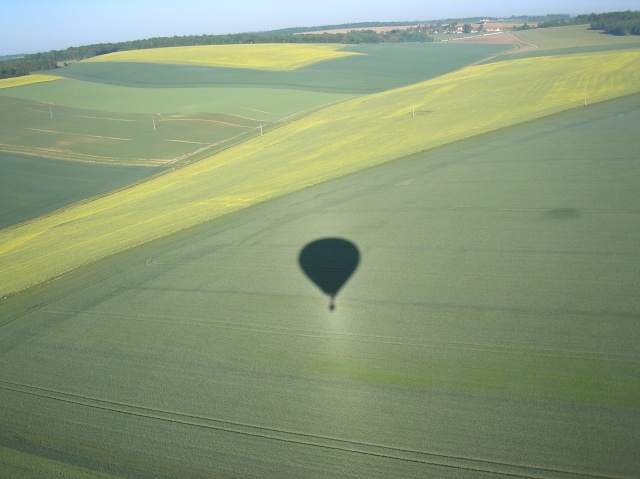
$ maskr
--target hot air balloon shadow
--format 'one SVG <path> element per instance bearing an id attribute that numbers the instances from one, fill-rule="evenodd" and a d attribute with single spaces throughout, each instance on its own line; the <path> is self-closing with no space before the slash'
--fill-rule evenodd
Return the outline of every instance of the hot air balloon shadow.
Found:
<path id="1" fill-rule="evenodd" d="M 360 260 L 360 254 L 355 244 L 347 240 L 338 238 L 325 238 L 308 243 L 301 251 L 298 259 L 301 268 L 308 278 L 314 283 L 325 293 L 330 296 L 329 310 L 335 310 L 335 297 L 356 269 Z"/>

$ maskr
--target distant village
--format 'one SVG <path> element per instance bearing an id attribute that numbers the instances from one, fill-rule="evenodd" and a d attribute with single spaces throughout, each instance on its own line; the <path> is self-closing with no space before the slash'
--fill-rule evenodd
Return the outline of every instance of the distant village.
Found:
<path id="1" fill-rule="evenodd" d="M 438 34 L 453 34 L 486 33 L 495 33 L 522 28 L 523 23 L 502 23 L 495 20 L 481 20 L 473 23 L 466 23 L 462 24 L 454 22 L 448 24 L 437 22 L 439 23 L 419 24 L 414 26 L 415 30 L 431 35 Z"/>

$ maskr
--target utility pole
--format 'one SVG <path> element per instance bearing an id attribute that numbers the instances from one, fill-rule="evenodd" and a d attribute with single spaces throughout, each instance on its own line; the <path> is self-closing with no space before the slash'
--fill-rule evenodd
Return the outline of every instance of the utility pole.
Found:
<path id="1" fill-rule="evenodd" d="M 49 104 L 50 108 L 50 119 L 53 119 L 52 108 L 51 104 L 50 106 Z"/>
<path id="2" fill-rule="evenodd" d="M 154 132 L 157 129 L 155 121 L 155 116 L 152 116 L 153 126 Z"/>
<path id="3" fill-rule="evenodd" d="M 262 137 L 263 135 L 263 127 L 261 123 L 260 125 L 260 131 Z"/>
<path id="4" fill-rule="evenodd" d="M 584 106 L 587 106 L 587 85 L 585 82 L 584 93 Z"/>

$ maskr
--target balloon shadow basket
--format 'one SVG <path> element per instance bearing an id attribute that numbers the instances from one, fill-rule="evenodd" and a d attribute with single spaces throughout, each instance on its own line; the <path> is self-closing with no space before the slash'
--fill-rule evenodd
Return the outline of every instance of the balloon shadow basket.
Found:
<path id="1" fill-rule="evenodd" d="M 355 244 L 350 241 L 339 238 L 324 238 L 312 242 L 306 245 L 301 251 L 298 258 L 299 264 L 303 272 L 318 288 L 330 297 L 329 311 L 335 311 L 335 297 L 355 271 L 360 261 L 360 254 Z"/>

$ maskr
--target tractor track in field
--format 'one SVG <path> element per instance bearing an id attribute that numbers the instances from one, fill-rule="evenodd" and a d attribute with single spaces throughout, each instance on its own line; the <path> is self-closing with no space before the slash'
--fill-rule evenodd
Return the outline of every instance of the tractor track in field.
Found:
<path id="1" fill-rule="evenodd" d="M 312 434 L 225 420 L 108 400 L 4 380 L 0 380 L 0 390 L 104 411 L 147 419 L 158 420 L 181 425 L 202 428 L 268 440 L 272 440 L 304 446 L 315 447 L 381 458 L 422 464 L 432 466 L 500 476 L 529 479 L 564 478 L 623 479 L 591 473 L 510 463 L 491 460 L 416 450 L 412 449 Z"/>

